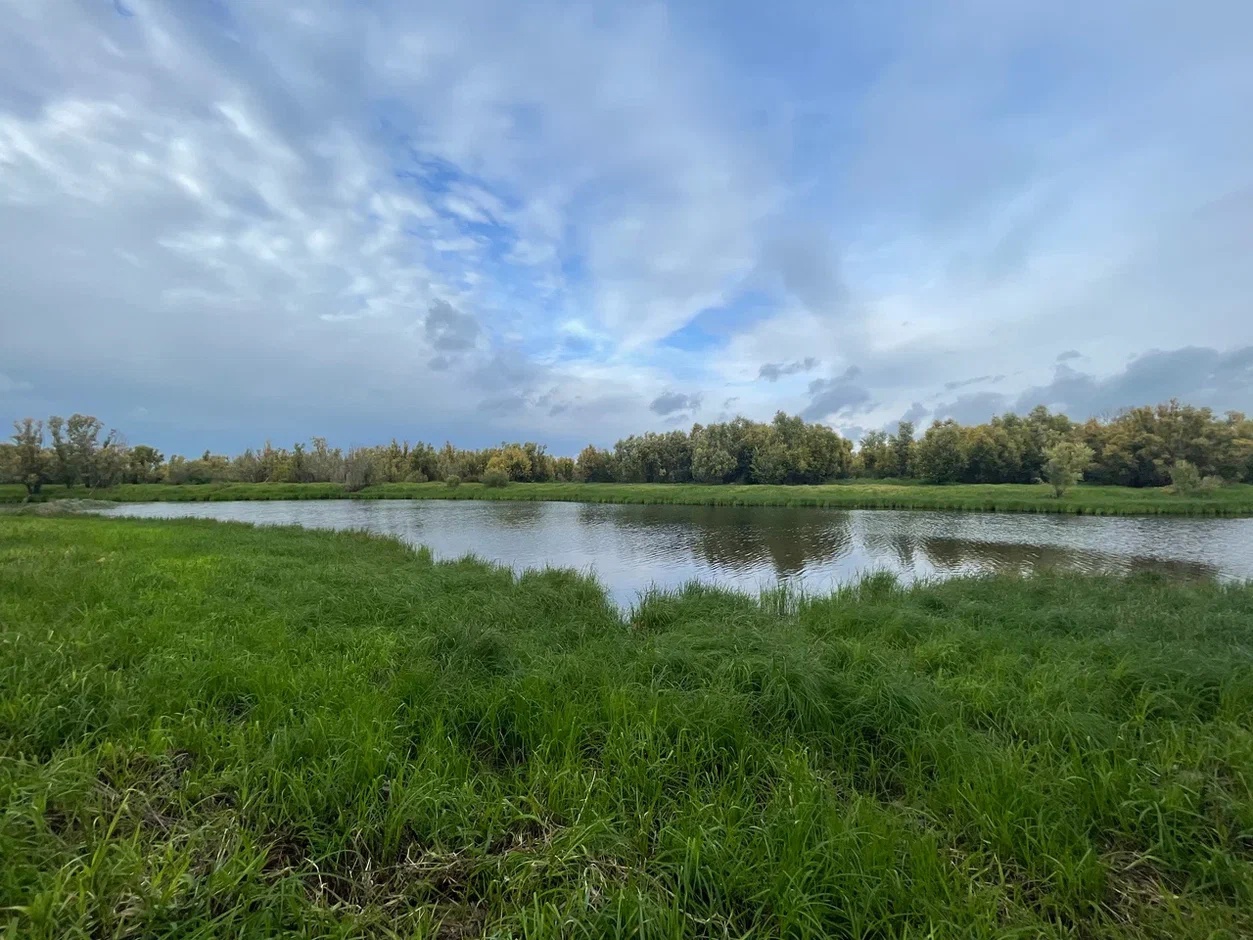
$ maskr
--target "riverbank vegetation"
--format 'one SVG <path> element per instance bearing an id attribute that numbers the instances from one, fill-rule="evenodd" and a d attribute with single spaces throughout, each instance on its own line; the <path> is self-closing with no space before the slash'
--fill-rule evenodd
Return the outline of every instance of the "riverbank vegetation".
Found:
<path id="1" fill-rule="evenodd" d="M 1253 516 L 1253 484 L 1232 484 L 1195 493 L 1178 493 L 1173 487 L 1140 489 L 1089 485 L 1068 488 L 1060 499 L 1047 484 L 935 485 L 909 481 L 849 480 L 823 486 L 658 484 L 508 483 L 497 478 L 495 484 L 450 482 L 375 484 L 353 492 L 336 483 L 291 483 L 122 484 L 88 493 L 93 500 L 115 502 L 205 502 L 275 500 L 374 499 L 445 499 L 724 506 L 818 507 L 840 509 L 892 509 L 1123 515 Z M 77 500 L 89 491 L 48 484 L 36 500 L 45 501 Z M 0 505 L 29 501 L 24 487 L 0 485 Z"/>
<path id="2" fill-rule="evenodd" d="M 1047 480 L 1059 496 L 1074 482 L 1137 488 L 1172 486 L 1181 495 L 1202 494 L 1233 482 L 1253 482 L 1253 421 L 1236 411 L 1218 417 L 1209 410 L 1172 403 L 1128 410 L 1108 421 L 1077 422 L 1041 407 L 1024 416 L 1006 414 L 976 427 L 937 421 L 918 438 L 911 423 L 902 422 L 893 436 L 880 431 L 867 432 L 857 448 L 830 428 L 780 413 L 770 422 L 735 421 L 625 438 L 610 449 L 586 448 L 576 457 L 555 457 L 533 441 L 475 450 L 400 442 L 343 451 L 320 437 L 288 449 L 266 446 L 231 457 L 206 452 L 196 459 L 166 457 L 148 445 L 127 446 L 117 431 L 105 433 L 100 420 L 84 415 L 17 422 L 11 443 L 0 445 L 0 481 L 21 485 L 34 496 L 50 484 L 98 489 L 124 483 L 210 484 L 237 483 L 334 484 L 351 493 L 377 485 L 449 480 L 502 484 L 571 482 L 805 486 L 850 479 L 893 479 L 945 484 L 1029 484 Z"/>
<path id="3" fill-rule="evenodd" d="M 903 589 L 879 575 L 829 597 L 741 596 L 700 588 L 648 597 L 622 614 L 587 577 L 552 570 L 518 576 L 473 561 L 435 564 L 427 553 L 364 535 L 209 523 L 11 516 L 0 523 L 0 919 L 11 936 L 600 937 L 1240 937 L 1253 935 L 1253 645 L 1253 587 L 1056 576 L 962 580 Z"/>

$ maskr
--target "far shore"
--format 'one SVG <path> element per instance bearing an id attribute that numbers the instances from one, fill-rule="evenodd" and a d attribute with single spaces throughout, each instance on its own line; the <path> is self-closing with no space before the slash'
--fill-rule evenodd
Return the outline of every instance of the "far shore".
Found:
<path id="1" fill-rule="evenodd" d="M 1153 488 L 1077 485 L 1059 499 L 1046 484 L 937 484 L 852 480 L 824 485 L 735 485 L 515 482 L 495 489 L 476 482 L 452 486 L 442 482 L 377 484 L 352 492 L 337 483 L 284 483 L 124 484 L 101 490 L 45 485 L 33 501 L 84 499 L 109 502 L 172 502 L 334 499 L 452 499 L 644 504 L 812 507 L 844 509 L 898 509 L 1120 515 L 1253 516 L 1253 484 L 1231 484 L 1197 495 L 1179 495 L 1169 487 Z M 0 504 L 31 501 L 22 486 L 1 485 Z"/>

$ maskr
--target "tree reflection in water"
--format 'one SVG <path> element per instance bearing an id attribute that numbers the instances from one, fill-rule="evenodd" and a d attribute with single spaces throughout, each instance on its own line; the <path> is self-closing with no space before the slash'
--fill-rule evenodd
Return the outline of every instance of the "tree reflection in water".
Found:
<path id="1" fill-rule="evenodd" d="M 583 506 L 578 520 L 585 525 L 611 525 L 638 539 L 641 535 L 656 541 L 659 554 L 684 549 L 716 570 L 734 571 L 757 570 L 767 566 L 780 578 L 797 576 L 815 567 L 833 562 L 853 548 L 853 535 L 849 513 L 804 508 L 646 505 L 640 506 Z"/>
<path id="2" fill-rule="evenodd" d="M 1084 549 L 929 537 L 918 540 L 915 544 L 925 555 L 932 566 L 947 575 L 968 570 L 990 571 L 1023 574 L 1039 570 L 1071 570 L 1089 573 L 1129 573 L 1139 571 L 1153 571 L 1173 578 L 1200 579 L 1216 577 L 1219 572 L 1217 567 L 1199 562 L 1124 555 Z"/>

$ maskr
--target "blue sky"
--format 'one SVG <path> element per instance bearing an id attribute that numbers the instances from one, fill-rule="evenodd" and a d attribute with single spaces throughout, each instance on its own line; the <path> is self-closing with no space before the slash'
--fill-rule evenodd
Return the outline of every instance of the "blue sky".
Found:
<path id="1" fill-rule="evenodd" d="M 6 417 L 85 411 L 171 452 L 327 437 L 342 445 L 402 437 L 478 445 L 514 438 L 545 440 L 564 453 L 634 432 L 786 409 L 858 436 L 865 429 L 952 416 L 968 422 L 1043 402 L 1081 417 L 1171 397 L 1253 412 L 1253 58 L 1253 5 L 1243 2 L 802 2 L 566 3 L 202 2 L 0 0 L 0 408 Z"/>

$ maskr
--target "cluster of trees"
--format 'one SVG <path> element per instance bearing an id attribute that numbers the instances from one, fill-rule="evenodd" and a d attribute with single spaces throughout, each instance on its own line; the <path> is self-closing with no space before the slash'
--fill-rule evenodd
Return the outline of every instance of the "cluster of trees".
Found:
<path id="1" fill-rule="evenodd" d="M 234 458 L 206 452 L 197 458 L 172 457 L 164 468 L 164 481 L 172 483 L 243 482 L 284 482 L 288 483 L 335 482 L 353 491 L 377 483 L 424 482 L 435 480 L 481 480 L 501 473 L 507 481 L 530 481 L 574 480 L 574 459 L 549 455 L 544 446 L 533 442 L 509 444 L 478 450 L 459 449 L 448 443 L 438 449 L 429 444 L 392 441 L 388 445 L 343 449 L 330 447 L 324 438 L 315 438 L 307 445 L 298 443 L 289 450 L 268 444 L 257 450 L 249 449 Z"/>
<path id="2" fill-rule="evenodd" d="M 438 449 L 429 444 L 392 441 L 389 445 L 343 449 L 330 447 L 324 438 L 315 438 L 308 444 L 297 443 L 290 449 L 267 445 L 231 457 L 206 451 L 198 457 L 171 456 L 168 460 L 156 449 L 146 445 L 129 446 L 115 429 L 106 434 L 98 418 L 77 414 L 66 420 L 54 415 L 45 422 L 29 418 L 16 422 L 10 443 L 0 443 L 0 482 L 23 483 L 30 494 L 38 494 L 45 483 L 93 489 L 124 483 L 200 484 L 218 482 L 335 482 L 353 491 L 377 483 L 467 480 L 541 481 L 577 479 L 574 458 L 550 456 L 543 445 L 527 442 L 477 450 L 458 449 L 449 443 Z"/>
<path id="3" fill-rule="evenodd" d="M 15 423 L 12 443 L 0 446 L 0 479 L 25 484 L 29 493 L 37 493 L 44 482 L 54 481 L 72 487 L 81 484 L 90 488 L 108 487 L 125 479 L 133 461 L 147 461 L 158 468 L 162 462 L 162 456 L 148 447 L 128 448 L 116 430 L 111 430 L 102 436 L 103 424 L 92 416 L 74 414 L 67 420 L 55 415 L 45 422 L 28 418 Z"/>
<path id="4" fill-rule="evenodd" d="M 633 435 L 617 443 L 612 450 L 588 446 L 578 455 L 575 468 L 576 479 L 592 482 L 663 483 L 667 482 L 800 484 L 821 482 L 851 476 L 853 465 L 852 444 L 827 426 L 809 423 L 781 412 L 768 424 L 740 418 L 724 423 L 694 426 L 690 433 L 679 431 Z"/>
<path id="5" fill-rule="evenodd" d="M 541 445 L 529 441 L 476 450 L 395 441 L 375 447 L 331 448 L 323 437 L 288 449 L 266 446 L 231 457 L 206 452 L 197 458 L 165 457 L 151 446 L 128 446 L 122 436 L 87 414 L 17 422 L 11 443 L 0 445 L 0 481 L 23 483 L 32 494 L 47 482 L 95 488 L 126 482 L 208 483 L 213 482 L 336 482 L 353 491 L 375 483 L 478 480 L 497 486 L 510 482 L 581 481 L 590 482 L 804 484 L 854 477 L 916 479 L 939 483 L 1051 482 L 1058 493 L 1077 480 L 1140 487 L 1174 484 L 1182 490 L 1221 481 L 1253 481 L 1253 421 L 1237 411 L 1222 415 L 1174 402 L 1126 410 L 1111 420 L 1078 422 L 1040 406 L 1024 416 L 1006 414 L 974 427 L 937 420 L 919 437 L 911 423 L 901 422 L 895 434 L 870 431 L 857 449 L 832 429 L 779 412 L 769 423 L 740 419 L 683 430 L 630 436 L 609 449 L 588 446 L 575 458 L 553 456 Z"/>
<path id="6" fill-rule="evenodd" d="M 917 439 L 912 425 L 903 421 L 895 435 L 871 431 L 860 444 L 855 472 L 868 477 L 916 478 L 939 483 L 1026 483 L 1048 478 L 1051 458 L 1056 468 L 1059 444 L 1077 445 L 1064 451 L 1068 465 L 1077 466 L 1087 482 L 1138 487 L 1165 486 L 1179 476 L 1197 474 L 1201 480 L 1253 481 L 1253 420 L 1236 411 L 1217 417 L 1209 408 L 1197 408 L 1173 401 L 1155 406 L 1127 409 L 1110 420 L 1091 419 L 1081 423 L 1038 406 L 1025 416 L 1006 414 L 980 425 L 962 426 L 953 421 L 935 422 Z"/>

